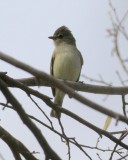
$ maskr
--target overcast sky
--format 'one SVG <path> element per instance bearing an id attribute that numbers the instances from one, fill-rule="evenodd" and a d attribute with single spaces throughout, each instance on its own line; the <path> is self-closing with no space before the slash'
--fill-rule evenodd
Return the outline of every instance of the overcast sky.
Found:
<path id="1" fill-rule="evenodd" d="M 77 46 L 84 58 L 84 65 L 82 69 L 82 74 L 97 79 L 100 73 L 106 82 L 113 82 L 113 85 L 119 85 L 120 83 L 115 72 L 116 70 L 120 71 L 122 76 L 125 78 L 124 72 L 120 69 L 120 65 L 116 57 L 117 56 L 111 56 L 111 52 L 113 45 L 112 40 L 107 35 L 107 29 L 111 28 L 110 16 L 109 15 L 110 9 L 108 0 L 96 0 L 98 1 L 90 0 L 66 0 L 62 1 L 58 0 L 51 1 L 51 0 L 44 1 L 40 0 L 0 0 L 0 50 L 36 68 L 49 73 L 49 69 L 51 57 L 54 47 L 53 42 L 47 37 L 52 35 L 57 28 L 63 25 L 67 26 L 72 32 L 76 39 Z M 32 151 L 41 152 L 36 156 L 41 160 L 43 160 L 43 153 L 33 136 L 23 124 L 15 112 L 6 108 L 3 112 L 1 106 L 0 111 L 0 124 L 15 137 L 20 140 Z M 65 131 L 69 137 L 75 137 L 80 143 L 84 143 L 86 145 L 95 146 L 98 137 L 99 136 L 92 131 L 76 122 L 64 115 L 62 117 L 62 122 L 65 128 Z M 106 116 L 92 110 L 73 99 L 69 99 L 66 95 L 63 106 L 101 128 L 103 126 Z M 50 144 L 53 148 L 60 156 L 64 160 L 68 159 L 66 145 L 61 142 L 60 138 L 43 127 L 37 124 L 40 128 Z M 44 117 L 36 108 L 29 98 L 25 98 L 27 94 L 17 89 L 11 89 L 11 90 L 23 106 L 27 113 L 31 114 L 43 121 L 47 122 Z M 115 111 L 122 113 L 121 104 L 121 99 L 117 96 L 109 96 L 106 102 L 103 101 L 104 95 L 100 96 L 86 93 L 80 93 L 92 100 L 99 103 Z M 4 62 L 0 61 L 0 71 L 7 71 L 10 76 L 14 78 L 18 78 L 29 77 L 29 74 L 9 65 Z M 120 18 L 123 16 L 128 9 L 128 1 L 124 0 L 112 0 L 119 14 Z M 0 153 L 4 156 L 5 160 L 13 160 L 13 157 L 7 146 L 0 140 Z M 76 148 L 72 146 L 71 151 L 72 156 L 70 160 L 85 160 L 84 155 Z M 35 87 L 39 91 L 52 97 L 52 94 L 50 88 L 40 87 L 41 88 Z M 124 124 L 120 123 L 118 127 L 115 126 L 115 121 L 113 120 L 109 130 L 112 131 L 120 129 L 124 129 Z M 49 115 L 51 109 L 37 99 L 35 99 L 46 113 Z M 105 148 L 109 147 L 111 144 L 107 138 L 103 138 L 100 144 Z M 87 149 L 88 154 L 96 160 L 99 160 L 94 151 Z M 111 153 L 100 153 L 102 159 L 107 160 Z M 56 120 L 53 119 L 54 124 L 57 129 L 60 130 L 59 126 Z M 5 100 L 0 92 L 0 101 L 5 103 Z M 81 77 L 82 82 L 86 80 Z M 128 51 L 127 47 L 125 51 Z"/>

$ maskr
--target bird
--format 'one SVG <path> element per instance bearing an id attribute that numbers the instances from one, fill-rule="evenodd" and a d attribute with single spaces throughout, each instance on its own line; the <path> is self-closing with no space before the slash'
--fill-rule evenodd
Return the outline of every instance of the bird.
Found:
<path id="1" fill-rule="evenodd" d="M 58 79 L 71 81 L 75 82 L 79 81 L 79 78 L 80 76 L 83 63 L 83 58 L 81 52 L 77 49 L 76 42 L 76 41 L 72 33 L 69 29 L 69 28 L 65 26 L 61 26 L 54 32 L 53 36 L 47 37 L 53 40 L 55 47 L 51 60 L 50 67 L 50 74 L 54 77 Z M 54 100 L 54 105 L 55 103 L 58 107 L 62 107 L 63 100 L 65 96 L 65 93 L 59 89 L 53 87 L 52 90 L 53 96 L 55 97 Z M 61 113 L 52 109 L 50 115 L 55 118 L 59 118 L 61 117 Z"/>

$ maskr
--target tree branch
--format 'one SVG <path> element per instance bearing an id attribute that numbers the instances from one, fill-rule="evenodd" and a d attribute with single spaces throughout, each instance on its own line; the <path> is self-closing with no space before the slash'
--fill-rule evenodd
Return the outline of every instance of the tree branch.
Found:
<path id="1" fill-rule="evenodd" d="M 71 117 L 75 120 L 84 125 L 95 131 L 95 132 L 101 136 L 102 135 L 103 135 L 111 140 L 117 144 L 118 144 L 124 148 L 124 149 L 128 150 L 128 146 L 113 136 L 112 137 L 111 133 L 108 132 L 99 128 L 94 125 L 83 119 L 77 115 L 63 108 L 57 107 L 59 110 Z M 27 116 L 39 123 L 46 127 L 66 140 L 65 138 L 67 138 L 62 134 L 61 134 L 53 128 L 44 123 L 36 118 L 30 115 L 26 114 L 26 116 Z M 69 141 L 74 144 L 79 148 L 80 148 L 76 142 L 76 140 L 72 138 L 69 138 Z M 1 104 L 2 106 L 10 108 L 15 110 L 16 112 L 15 108 L 12 108 L 12 107 L 5 104 Z M 87 146 L 80 144 L 79 145 L 82 147 L 87 147 Z M 120 132 L 123 133 L 124 133 L 124 132 Z M 128 131 L 124 131 L 126 132 Z"/>
<path id="2" fill-rule="evenodd" d="M 115 21 L 111 15 L 112 28 L 113 26 L 113 28 L 108 30 L 109 35 L 113 37 L 114 42 L 114 46 L 113 51 L 114 52 L 116 53 L 117 57 L 118 58 L 123 69 L 128 76 L 128 69 L 124 62 L 123 57 L 122 59 L 121 53 L 119 47 L 119 42 L 118 44 L 119 38 L 118 40 L 119 36 L 119 32 L 120 34 L 121 32 L 126 39 L 127 40 L 128 40 L 128 36 L 126 32 L 126 31 L 122 25 L 123 21 L 127 18 L 125 17 L 128 17 L 128 11 L 125 13 L 121 20 L 120 20 L 118 16 L 115 8 L 114 8 L 112 3 L 111 0 L 109 0 L 109 5 L 111 9 L 114 14 Z"/>
<path id="3" fill-rule="evenodd" d="M 89 100 L 75 92 L 74 91 L 74 90 L 66 85 L 59 81 L 55 78 L 52 76 L 48 75 L 48 74 L 38 70 L 28 65 L 13 58 L 0 52 L 0 59 L 1 59 L 21 69 L 28 72 L 37 77 L 37 79 L 43 79 L 48 82 L 48 83 L 53 85 L 53 86 L 62 90 L 66 93 L 72 97 L 76 99 L 87 106 L 94 109 L 95 110 L 107 115 L 108 115 L 116 119 L 117 120 L 123 121 L 124 122 L 128 124 L 128 118 L 125 117 L 120 114 L 118 114 L 115 112 L 105 108 Z"/>
<path id="4" fill-rule="evenodd" d="M 128 94 L 128 87 L 121 87 L 105 86 L 91 85 L 86 83 L 86 84 L 82 82 L 75 82 L 67 81 L 59 80 L 59 81 L 64 83 L 68 85 L 70 87 L 78 91 L 86 92 L 91 93 L 98 94 L 102 94 L 117 95 Z M 48 83 L 49 82 L 42 80 L 44 79 L 38 79 L 38 83 L 36 77 L 30 77 L 31 78 L 14 79 L 28 86 L 41 86 L 50 87 L 54 87 L 53 85 Z M 11 85 L 8 87 L 16 87 Z"/>
<path id="5" fill-rule="evenodd" d="M 20 142 L 20 141 L 15 138 L 3 128 L 0 126 L 0 137 L 6 144 L 7 142 L 7 144 L 10 148 L 13 153 L 14 156 L 16 160 L 21 160 L 20 155 L 21 153 L 27 160 L 29 159 L 33 160 L 37 160 L 32 154 L 24 145 L 24 144 Z"/>
<path id="6" fill-rule="evenodd" d="M 61 160 L 61 159 L 52 149 L 49 145 L 45 138 L 44 137 L 41 132 L 31 120 L 27 117 L 25 112 L 18 101 L 15 98 L 8 89 L 6 85 L 3 81 L 3 80 L 0 79 L 0 88 L 5 97 L 6 97 L 7 101 L 8 102 L 14 107 L 24 124 L 29 128 L 36 138 L 42 148 L 44 152 L 46 157 L 50 159 L 51 158 L 53 160 Z"/>

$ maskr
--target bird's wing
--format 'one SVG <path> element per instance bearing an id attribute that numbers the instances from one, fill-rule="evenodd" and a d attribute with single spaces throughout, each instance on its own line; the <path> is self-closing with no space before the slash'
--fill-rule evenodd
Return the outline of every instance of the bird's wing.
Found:
<path id="1" fill-rule="evenodd" d="M 84 61 L 81 53 L 79 51 L 81 60 L 81 67 L 84 63 Z"/>
<path id="2" fill-rule="evenodd" d="M 81 61 L 81 67 L 82 69 L 82 65 L 84 64 L 84 62 L 81 52 L 79 50 L 79 53 Z M 79 81 L 79 76 L 80 78 L 81 70 L 79 74 L 79 75 L 76 81 L 76 82 Z"/>
<path id="3" fill-rule="evenodd" d="M 53 69 L 54 62 L 55 58 L 55 54 L 54 52 L 51 59 L 50 68 L 50 73 L 53 77 L 54 76 Z M 54 97 L 55 95 L 55 88 L 52 88 L 52 91 Z"/>

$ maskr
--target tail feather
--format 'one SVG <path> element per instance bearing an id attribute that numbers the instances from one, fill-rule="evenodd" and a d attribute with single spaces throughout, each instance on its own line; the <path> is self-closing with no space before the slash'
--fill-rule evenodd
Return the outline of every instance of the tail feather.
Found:
<path id="1" fill-rule="evenodd" d="M 62 105 L 65 94 L 61 91 L 57 89 L 56 92 L 56 93 L 55 97 L 54 102 L 58 107 L 62 107 Z M 52 109 L 50 115 L 52 117 L 56 118 L 60 118 L 61 117 L 61 113 Z"/>
<path id="2" fill-rule="evenodd" d="M 60 118 L 61 117 L 61 113 L 60 112 L 56 112 L 56 111 L 52 109 L 50 115 L 52 117 L 56 118 Z"/>

